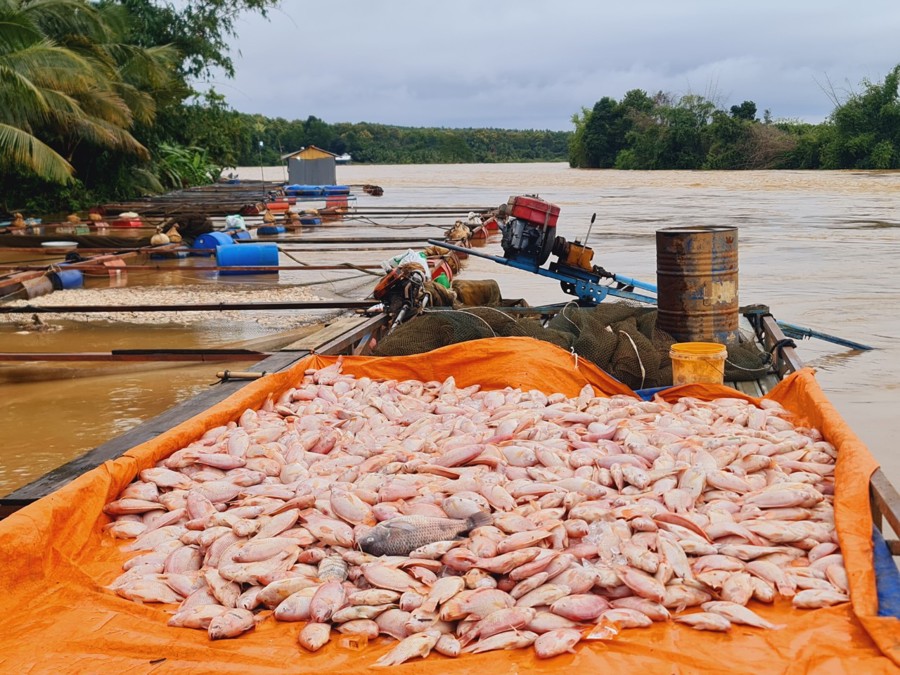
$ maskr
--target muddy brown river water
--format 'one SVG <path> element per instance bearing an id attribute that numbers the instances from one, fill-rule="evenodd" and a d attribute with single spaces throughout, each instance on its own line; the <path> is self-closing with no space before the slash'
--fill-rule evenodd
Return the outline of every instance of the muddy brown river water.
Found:
<path id="1" fill-rule="evenodd" d="M 801 358 L 817 370 L 817 378 L 831 401 L 873 452 L 894 484 L 900 484 L 900 456 L 894 443 L 900 436 L 900 303 L 900 172 L 631 172 L 574 170 L 563 164 L 423 166 L 339 166 L 339 183 L 382 185 L 384 197 L 359 196 L 357 208 L 397 206 L 496 206 L 515 194 L 536 194 L 562 207 L 557 232 L 570 240 L 585 237 L 592 213 L 598 214 L 589 242 L 595 252 L 594 262 L 613 272 L 656 283 L 655 230 L 682 225 L 730 225 L 739 228 L 740 304 L 766 303 L 778 319 L 877 347 L 862 353 L 815 339 L 798 342 Z M 92 375 L 44 381 L 25 381 L 44 376 L 46 366 L 0 364 L 0 494 L 5 494 L 210 385 L 221 365 L 88 367 Z M 154 317 L 150 323 L 63 321 L 43 317 L 60 330 L 29 333 L 13 323 L 0 324 L 0 351 L 102 351 L 118 348 L 178 348 L 242 344 L 303 322 L 295 312 L 275 315 L 208 316 L 186 325 L 170 322 L 171 316 Z M 264 301 L 273 288 L 301 287 L 321 298 L 362 298 L 372 290 L 372 279 L 345 272 L 284 272 L 275 276 L 231 277 L 222 284 L 213 273 L 195 270 L 206 259 L 161 262 L 164 269 L 129 273 L 127 287 L 151 303 L 155 288 L 188 288 L 194 301 L 206 301 L 204 288 L 251 291 Z M 505 296 L 540 304 L 568 300 L 554 281 L 471 256 L 461 274 L 464 279 L 496 278 Z M 379 225 L 377 218 L 306 228 L 309 237 L 395 236 L 440 237 L 446 221 L 421 216 Z M 408 247 L 381 244 L 376 251 L 342 244 L 305 246 L 301 242 L 290 255 L 309 264 L 336 262 L 376 263 Z M 283 180 L 283 168 L 266 168 L 268 179 Z M 252 180 L 261 177 L 259 167 L 238 171 Z M 501 254 L 499 239 L 486 244 L 486 253 Z M 29 257 L 24 254 L 3 254 L 0 262 Z M 109 285 L 102 277 L 88 282 L 93 288 Z M 281 265 L 296 264 L 282 253 Z"/>

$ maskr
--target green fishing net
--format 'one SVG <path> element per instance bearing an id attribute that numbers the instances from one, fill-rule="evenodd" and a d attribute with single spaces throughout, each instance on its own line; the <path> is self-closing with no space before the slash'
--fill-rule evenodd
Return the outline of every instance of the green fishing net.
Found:
<path id="1" fill-rule="evenodd" d="M 500 307 L 470 307 L 451 309 L 432 309 L 401 325 L 377 344 L 374 353 L 382 356 L 406 355 L 426 352 L 446 345 L 489 337 L 512 336 L 525 336 L 549 342 L 585 358 L 633 389 L 642 389 L 671 385 L 672 369 L 668 351 L 676 339 L 656 326 L 657 308 L 623 302 L 609 302 L 586 308 L 573 303 L 564 307 L 547 321 Z M 737 343 L 727 347 L 728 354 L 725 366 L 725 381 L 746 381 L 761 378 L 769 371 L 770 356 L 761 350 L 752 335 L 742 335 Z"/>

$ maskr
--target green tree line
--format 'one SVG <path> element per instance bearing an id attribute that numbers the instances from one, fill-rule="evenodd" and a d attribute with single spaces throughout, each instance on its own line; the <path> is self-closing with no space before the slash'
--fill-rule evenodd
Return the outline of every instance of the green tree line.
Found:
<path id="1" fill-rule="evenodd" d="M 478 163 L 552 161 L 567 161 L 570 132 L 481 128 L 454 129 L 404 127 L 371 123 L 328 123 L 312 115 L 301 121 L 242 113 L 229 109 L 223 98 L 211 93 L 203 101 L 184 107 L 180 126 L 184 142 L 207 148 L 223 166 L 278 165 L 285 154 L 313 145 L 337 154 L 350 153 L 354 162 L 385 164 Z"/>
<path id="2" fill-rule="evenodd" d="M 835 108 L 827 120 L 820 124 L 774 120 L 768 110 L 759 118 L 756 104 L 750 100 L 723 110 L 702 96 L 690 94 L 678 97 L 661 92 L 651 96 L 641 89 L 629 91 L 619 100 L 604 96 L 590 109 L 585 108 L 571 118 L 575 128 L 569 142 L 569 165 L 579 168 L 733 170 L 762 169 L 900 169 L 900 99 L 898 93 L 900 66 L 896 66 L 880 83 L 862 81 L 862 92 L 852 94 L 843 101 L 835 101 Z"/>

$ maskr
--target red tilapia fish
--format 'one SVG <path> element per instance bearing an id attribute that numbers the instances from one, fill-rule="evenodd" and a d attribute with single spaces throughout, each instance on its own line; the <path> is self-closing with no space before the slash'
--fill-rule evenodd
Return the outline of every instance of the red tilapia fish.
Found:
<path id="1" fill-rule="evenodd" d="M 131 601 L 176 605 L 168 625 L 207 631 L 211 640 L 235 638 L 262 621 L 305 622 L 296 639 L 300 650 L 317 651 L 337 633 L 369 641 L 382 634 L 398 642 L 391 650 L 373 646 L 375 666 L 389 666 L 436 653 L 465 659 L 484 651 L 533 647 L 538 658 L 553 658 L 577 650 L 579 641 L 599 639 L 675 617 L 670 630 L 728 631 L 734 623 L 751 630 L 777 630 L 765 607 L 777 597 L 790 598 L 797 611 L 848 602 L 848 582 L 832 519 L 836 449 L 815 429 L 795 426 L 779 404 L 764 400 L 758 407 L 741 399 L 642 401 L 626 396 L 598 398 L 589 385 L 576 397 L 512 389 L 481 391 L 477 385 L 459 389 L 454 382 L 379 381 L 342 374 L 339 362 L 324 369 L 307 371 L 294 388 L 216 428 L 147 469 L 106 507 L 108 536 L 130 540 L 123 548 L 135 554 L 108 588 Z"/>

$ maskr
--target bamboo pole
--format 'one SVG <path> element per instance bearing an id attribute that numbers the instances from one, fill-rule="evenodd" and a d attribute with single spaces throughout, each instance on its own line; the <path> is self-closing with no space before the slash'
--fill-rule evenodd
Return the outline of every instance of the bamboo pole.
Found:
<path id="1" fill-rule="evenodd" d="M 267 302 L 249 304 L 239 303 L 166 305 L 102 305 L 38 306 L 30 305 L 18 307 L 0 306 L 0 314 L 51 314 L 93 313 L 166 312 L 207 311 L 259 311 L 284 310 L 366 309 L 378 303 L 374 301 L 359 301 L 350 300 L 346 301 L 275 302 Z"/>
<path id="2" fill-rule="evenodd" d="M 168 272 L 177 271 L 191 272 L 198 271 L 257 271 L 261 272 L 274 271 L 302 271 L 353 270 L 364 271 L 381 269 L 381 265 L 357 265 L 350 263 L 346 263 L 330 265 L 305 265 L 301 264 L 294 266 L 228 266 L 200 265 L 188 267 L 181 267 L 161 265 L 129 265 L 125 267 L 115 268 L 124 272 L 133 271 L 164 271 Z M 58 266 L 32 266 L 0 265 L 0 270 L 17 271 L 52 271 Z M 82 265 L 75 268 L 66 265 L 65 269 L 77 269 L 83 271 L 107 271 L 111 269 L 102 265 Z"/>
<path id="3" fill-rule="evenodd" d="M 234 361 L 257 361 L 270 354 L 264 352 L 241 350 L 213 349 L 193 349 L 173 350 L 116 350 L 109 352 L 29 352 L 0 352 L 0 362 L 34 362 L 39 361 L 62 362 L 209 362 Z"/>

